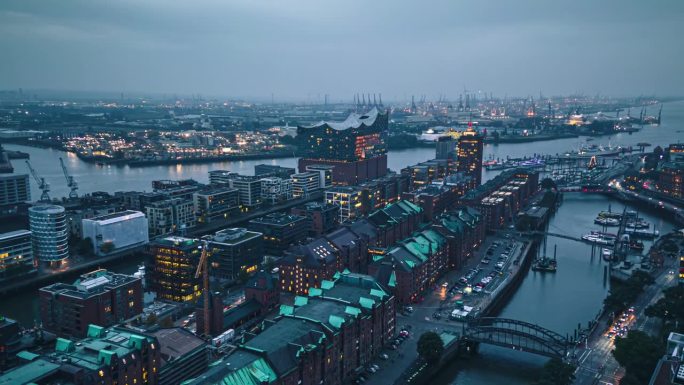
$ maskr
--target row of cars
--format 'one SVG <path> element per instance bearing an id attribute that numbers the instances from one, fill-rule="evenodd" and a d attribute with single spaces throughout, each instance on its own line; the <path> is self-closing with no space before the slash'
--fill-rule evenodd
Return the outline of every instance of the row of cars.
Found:
<path id="1" fill-rule="evenodd" d="M 609 338 L 619 337 L 621 338 L 626 336 L 630 327 L 633 323 L 635 319 L 635 311 L 634 307 L 630 307 L 626 312 L 621 313 L 620 317 L 614 320 L 614 322 L 606 334 L 606 337 Z"/>
<path id="2" fill-rule="evenodd" d="M 361 384 L 367 381 L 369 377 L 381 369 L 380 365 L 376 363 L 371 363 L 365 366 L 365 373 L 361 374 L 353 380 L 353 384 Z M 388 349 L 393 350 L 397 350 L 399 346 L 407 339 L 410 337 L 410 326 L 402 328 L 397 336 L 391 342 L 388 347 Z M 389 355 L 383 352 L 377 356 L 383 360 L 389 360 Z"/>

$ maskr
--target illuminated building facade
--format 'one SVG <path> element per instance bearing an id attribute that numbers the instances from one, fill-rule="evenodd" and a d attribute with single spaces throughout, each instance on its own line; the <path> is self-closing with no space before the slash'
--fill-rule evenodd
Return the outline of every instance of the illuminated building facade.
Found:
<path id="1" fill-rule="evenodd" d="M 282 291 L 298 294 L 308 294 L 311 288 L 319 288 L 322 281 L 328 279 L 332 279 L 333 275 L 339 270 L 339 256 L 337 250 L 333 244 L 325 238 L 317 238 L 317 239 L 304 245 L 298 245 L 293 247 L 284 253 L 284 257 L 279 261 L 280 285 Z"/>
<path id="2" fill-rule="evenodd" d="M 0 234 L 0 280 L 19 275 L 37 271 L 34 265 L 33 251 L 32 247 L 31 232 L 26 230 L 19 230 Z"/>
<path id="3" fill-rule="evenodd" d="M 483 138 L 470 126 L 461 136 L 458 141 L 458 160 L 457 170 L 464 173 L 468 176 L 471 176 L 475 182 L 476 186 L 480 186 L 482 179 L 483 145 Z"/>
<path id="4" fill-rule="evenodd" d="M 147 269 L 150 273 L 150 288 L 157 294 L 157 298 L 177 302 L 193 302 L 201 295 L 200 279 L 195 276 L 201 253 L 201 244 L 199 240 L 179 237 L 168 237 L 155 240 L 150 245 L 150 252 L 152 256 L 151 266 Z"/>
<path id="5" fill-rule="evenodd" d="M 325 191 L 325 202 L 331 205 L 335 205 L 339 207 L 339 222 L 341 223 L 354 220 L 363 217 L 368 211 L 368 207 L 364 207 L 363 196 L 363 192 L 362 188 L 343 186 L 338 187 L 334 187 Z"/>
<path id="6" fill-rule="evenodd" d="M 195 205 L 192 199 L 173 198 L 149 203 L 145 208 L 148 221 L 150 236 L 157 236 L 172 233 L 178 230 L 196 226 Z"/>
<path id="7" fill-rule="evenodd" d="M 231 188 L 226 185 L 221 187 L 217 187 L 205 189 L 194 193 L 193 195 L 195 215 L 199 223 L 208 223 L 216 220 L 225 219 L 238 212 L 239 206 L 239 190 L 235 188 Z"/>
<path id="8" fill-rule="evenodd" d="M 667 162 L 662 165 L 658 171 L 658 177 L 657 186 L 658 190 L 667 195 L 674 198 L 684 198 L 684 162 Z"/>
<path id="9" fill-rule="evenodd" d="M 263 259 L 263 235 L 257 232 L 249 231 L 243 228 L 232 228 L 219 231 L 214 235 L 205 237 L 209 242 L 209 249 L 211 254 L 210 261 L 211 263 L 210 274 L 218 279 L 236 280 L 241 272 L 254 273 Z"/>
<path id="10" fill-rule="evenodd" d="M 303 138 L 306 156 L 299 160 L 299 169 L 301 173 L 312 165 L 324 165 L 333 166 L 333 183 L 341 185 L 354 185 L 369 180 L 384 176 L 387 172 L 387 152 L 386 139 L 388 127 L 388 113 L 381 113 L 374 108 L 366 114 L 351 114 L 344 122 L 322 122 L 315 125 L 298 127 L 298 136 Z"/>

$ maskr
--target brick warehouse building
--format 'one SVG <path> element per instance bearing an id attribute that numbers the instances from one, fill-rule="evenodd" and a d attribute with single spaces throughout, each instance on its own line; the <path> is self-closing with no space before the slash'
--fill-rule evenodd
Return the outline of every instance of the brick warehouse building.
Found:
<path id="1" fill-rule="evenodd" d="M 246 333 L 242 340 L 236 342 L 237 349 L 194 381 L 188 381 L 185 385 L 214 384 L 260 384 L 265 383 L 279 385 L 338 385 L 346 383 L 367 365 L 394 336 L 396 326 L 394 297 L 383 289 L 373 278 L 365 275 L 344 272 L 336 274 L 332 280 L 326 280 L 320 289 L 312 289 L 307 296 L 295 297 L 293 305 L 281 305 L 279 313 L 274 319 L 265 321 L 257 334 Z"/>
<path id="2" fill-rule="evenodd" d="M 107 327 L 136 316 L 142 313 L 143 305 L 143 291 L 141 279 L 127 275 L 111 273 L 105 270 L 99 270 L 82 275 L 74 284 L 57 283 L 39 289 L 40 314 L 44 328 L 60 336 L 77 337 L 85 337 L 88 330 L 88 325 L 92 324 Z"/>

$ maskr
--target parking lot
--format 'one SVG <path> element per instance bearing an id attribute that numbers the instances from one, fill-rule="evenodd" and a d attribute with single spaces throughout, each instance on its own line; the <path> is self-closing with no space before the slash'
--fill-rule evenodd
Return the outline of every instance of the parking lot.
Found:
<path id="1" fill-rule="evenodd" d="M 404 336 L 395 341 L 383 350 L 381 356 L 372 363 L 380 368 L 373 371 L 365 367 L 365 373 L 358 379 L 360 383 L 384 385 L 394 383 L 414 361 L 417 357 L 417 340 L 426 331 L 440 332 L 446 330 L 460 331 L 462 325 L 461 321 L 452 317 L 453 311 L 469 307 L 474 312 L 479 311 L 491 301 L 491 295 L 518 266 L 525 243 L 510 236 L 500 237 L 488 237 L 484 243 L 466 263 L 462 268 L 448 273 L 428 292 L 424 293 L 424 299 L 420 303 L 409 306 L 397 312 L 397 330 L 407 330 Z M 387 359 L 383 358 L 382 354 L 387 354 Z M 460 279 L 465 278 L 467 283 Z M 486 276 L 492 279 L 486 280 Z"/>

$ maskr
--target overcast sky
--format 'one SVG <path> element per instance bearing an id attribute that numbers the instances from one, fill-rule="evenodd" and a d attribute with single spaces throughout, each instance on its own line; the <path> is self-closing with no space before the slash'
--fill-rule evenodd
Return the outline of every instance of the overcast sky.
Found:
<path id="1" fill-rule="evenodd" d="M 273 0 L 122 0 L 104 1 L 82 0 L 0 0 L 0 89 L 38 89 L 195 94 L 248 98 L 312 100 L 327 93 L 332 100 L 350 100 L 355 92 L 383 93 L 383 100 L 409 98 L 413 94 L 436 98 L 440 93 L 455 100 L 464 87 L 504 95 L 568 94 L 578 92 L 619 96 L 645 94 L 684 95 L 684 0 L 529 0 L 419 0 L 321 0 L 299 1 Z"/>

